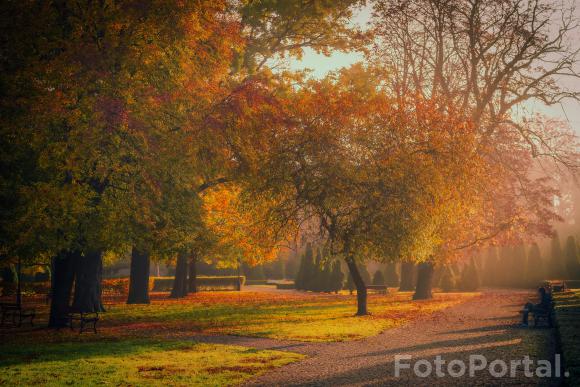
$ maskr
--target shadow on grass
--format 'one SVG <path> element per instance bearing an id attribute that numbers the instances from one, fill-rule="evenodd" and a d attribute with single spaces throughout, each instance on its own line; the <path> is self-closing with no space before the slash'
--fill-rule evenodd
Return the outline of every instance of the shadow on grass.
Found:
<path id="1" fill-rule="evenodd" d="M 156 352 L 192 348 L 197 343 L 169 342 L 160 342 L 148 340 L 131 340 L 129 341 L 69 342 L 68 343 L 13 345 L 4 347 L 0 347 L 0 368 L 5 367 L 23 364 L 29 364 L 48 361 L 61 362 L 99 357 L 122 357 L 132 355 L 136 355 L 148 352 Z"/>

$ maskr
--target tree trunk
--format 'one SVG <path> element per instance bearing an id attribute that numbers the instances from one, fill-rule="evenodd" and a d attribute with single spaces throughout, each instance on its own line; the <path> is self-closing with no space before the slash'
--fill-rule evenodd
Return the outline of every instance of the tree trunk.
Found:
<path id="1" fill-rule="evenodd" d="M 399 291 L 413 291 L 415 288 L 414 284 L 415 284 L 414 278 L 415 276 L 415 264 L 411 262 L 401 262 L 401 275 Z"/>
<path id="2" fill-rule="evenodd" d="M 149 291 L 150 263 L 150 257 L 148 252 L 139 251 L 137 248 L 133 247 L 132 251 L 130 273 L 129 293 L 128 295 L 127 304 L 150 304 Z"/>
<path id="3" fill-rule="evenodd" d="M 432 287 L 433 281 L 434 267 L 433 263 L 429 262 L 424 262 L 418 265 L 417 285 L 415 293 L 413 296 L 413 300 L 423 300 L 432 298 Z"/>
<path id="4" fill-rule="evenodd" d="M 73 300 L 73 309 L 84 312 L 101 312 L 105 311 L 102 302 L 102 290 L 101 286 L 102 274 L 102 250 L 94 250 L 87 252 L 76 261 L 75 268 L 76 275 L 74 299 Z"/>
<path id="5" fill-rule="evenodd" d="M 368 314 L 367 305 L 367 290 L 366 285 L 363 280 L 355 261 L 352 257 L 347 257 L 346 261 L 352 280 L 356 287 L 357 291 L 357 316 L 363 316 Z"/>
<path id="6" fill-rule="evenodd" d="M 188 273 L 188 262 L 186 254 L 180 253 L 178 256 L 177 261 L 174 282 L 172 291 L 169 298 L 181 298 L 187 296 L 188 290 L 188 283 L 187 279 Z"/>
<path id="7" fill-rule="evenodd" d="M 197 288 L 197 272 L 196 268 L 197 256 L 193 253 L 190 260 L 189 264 L 189 268 L 188 289 L 189 293 L 197 293 L 198 289 Z"/>
<path id="8" fill-rule="evenodd" d="M 74 266 L 76 260 L 80 259 L 80 253 L 76 252 L 63 252 L 52 259 L 51 301 L 49 323 L 49 327 L 62 327 L 66 324 L 65 317 L 69 309 L 75 273 Z"/>

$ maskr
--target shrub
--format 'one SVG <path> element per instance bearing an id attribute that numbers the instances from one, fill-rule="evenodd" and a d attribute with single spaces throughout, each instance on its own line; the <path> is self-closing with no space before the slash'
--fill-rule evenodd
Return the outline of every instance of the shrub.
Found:
<path id="1" fill-rule="evenodd" d="M 455 289 L 456 285 L 456 280 L 454 275 L 452 271 L 448 265 L 444 265 L 443 272 L 441 276 L 439 286 L 443 292 L 449 292 Z"/>
<path id="2" fill-rule="evenodd" d="M 547 274 L 553 279 L 563 279 L 566 277 L 565 262 L 565 258 L 564 253 L 562 249 L 560 240 L 559 236 L 557 232 L 555 232 L 551 240 L 551 255 Z"/>
<path id="3" fill-rule="evenodd" d="M 398 287 L 400 282 L 399 280 L 399 276 L 397 270 L 397 264 L 394 262 L 390 262 L 386 264 L 385 279 L 385 284 L 390 287 Z"/>
<path id="4" fill-rule="evenodd" d="M 296 289 L 303 290 L 308 290 L 310 287 L 313 274 L 315 267 L 313 259 L 313 253 L 312 246 L 309 242 L 306 247 L 305 251 L 301 258 L 301 263 L 297 275 L 295 279 L 295 283 Z"/>
<path id="5" fill-rule="evenodd" d="M 543 262 L 541 256 L 540 250 L 537 243 L 533 243 L 530 249 L 528 261 L 528 264 L 526 268 L 526 282 L 529 287 L 537 288 L 541 283 L 544 278 Z"/>
<path id="6" fill-rule="evenodd" d="M 245 276 L 197 276 L 197 286 L 199 291 L 208 290 L 233 290 L 237 289 L 239 279 L 241 279 L 241 285 L 245 284 Z M 171 291 L 173 285 L 174 277 L 154 277 L 153 291 Z"/>
<path id="7" fill-rule="evenodd" d="M 114 278 L 110 279 L 104 279 L 101 283 L 103 293 L 108 294 L 128 294 L 129 288 L 129 278 Z M 152 282 L 150 278 L 150 287 Z"/>
<path id="8" fill-rule="evenodd" d="M 331 277 L 330 286 L 328 290 L 331 292 L 339 293 L 337 292 L 342 289 L 344 280 L 344 274 L 343 274 L 341 265 L 340 261 L 336 260 L 333 264 L 333 265 L 331 273 Z"/>
<path id="9" fill-rule="evenodd" d="M 480 283 L 478 271 L 473 256 L 468 265 L 464 266 L 461 276 L 459 286 L 460 290 L 465 291 L 474 291 L 478 289 Z"/>
<path id="10" fill-rule="evenodd" d="M 381 270 L 377 270 L 374 275 L 373 277 L 372 284 L 375 285 L 385 285 L 385 279 L 383 273 L 382 274 Z"/>
<path id="11" fill-rule="evenodd" d="M 580 279 L 579 266 L 577 254 L 577 247 L 575 239 L 573 236 L 568 236 L 566 243 L 566 249 L 565 253 L 566 259 L 566 266 L 568 279 Z"/>
<path id="12" fill-rule="evenodd" d="M 269 282 L 265 279 L 247 279 L 246 281 L 246 285 L 267 285 L 268 283 Z"/>
<path id="13" fill-rule="evenodd" d="M 482 280 L 483 284 L 487 286 L 497 286 L 501 284 L 501 282 L 498 277 L 499 277 L 499 268 L 500 264 L 497 249 L 495 246 L 491 246 L 488 251 L 484 267 L 483 279 Z"/>
<path id="14" fill-rule="evenodd" d="M 276 284 L 276 288 L 282 290 L 286 290 L 295 289 L 295 285 L 294 282 L 289 282 L 287 283 L 278 283 Z"/>

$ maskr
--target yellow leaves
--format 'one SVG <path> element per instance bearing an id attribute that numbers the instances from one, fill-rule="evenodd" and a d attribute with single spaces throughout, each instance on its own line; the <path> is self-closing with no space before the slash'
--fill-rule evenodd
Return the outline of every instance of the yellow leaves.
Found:
<path id="1" fill-rule="evenodd" d="M 271 260 L 277 256 L 280 239 L 272 230 L 272 225 L 267 222 L 267 207 L 262 203 L 251 203 L 243 200 L 240 189 L 230 185 L 207 190 L 203 196 L 205 214 L 205 223 L 208 228 L 217 238 L 217 243 L 208 256 L 213 259 L 232 263 L 237 261 L 238 259 L 253 265 Z"/>

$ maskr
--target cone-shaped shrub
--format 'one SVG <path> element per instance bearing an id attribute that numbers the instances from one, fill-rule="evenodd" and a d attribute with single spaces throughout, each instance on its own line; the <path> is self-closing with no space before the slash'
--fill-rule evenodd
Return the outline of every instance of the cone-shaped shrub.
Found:
<path id="1" fill-rule="evenodd" d="M 529 252 L 528 259 L 528 263 L 526 269 L 526 282 L 529 287 L 533 288 L 537 288 L 541 283 L 544 278 L 543 262 L 541 256 L 540 250 L 538 245 L 534 242 L 531 247 Z"/>
<path id="2" fill-rule="evenodd" d="M 566 260 L 566 266 L 568 279 L 580 279 L 580 265 L 578 261 L 577 247 L 575 238 L 572 236 L 567 237 L 565 254 Z"/>
<path id="3" fill-rule="evenodd" d="M 465 291 L 474 291 L 478 289 L 480 284 L 479 275 L 477 267 L 473 258 L 471 258 L 469 264 L 465 265 L 462 272 L 460 281 L 459 286 L 460 290 Z"/>
<path id="4" fill-rule="evenodd" d="M 381 270 L 377 270 L 374 274 L 372 282 L 373 285 L 385 285 L 385 279 L 383 274 Z"/>
<path id="5" fill-rule="evenodd" d="M 329 291 L 333 292 L 338 293 L 338 291 L 342 289 L 344 280 L 344 274 L 342 271 L 341 264 L 339 260 L 335 260 L 333 264 L 332 265 L 331 278 Z"/>
<path id="6" fill-rule="evenodd" d="M 390 262 L 386 264 L 385 280 L 385 284 L 390 287 L 398 287 L 399 285 L 399 276 L 397 270 L 397 264 L 394 262 Z"/>
<path id="7" fill-rule="evenodd" d="M 498 280 L 499 272 L 499 259 L 497 249 L 495 246 L 491 246 L 488 250 L 484 266 L 483 283 L 486 286 L 496 286 L 500 285 L 500 281 Z"/>
<path id="8" fill-rule="evenodd" d="M 551 240 L 551 254 L 549 262 L 549 272 L 545 273 L 553 279 L 562 279 L 566 277 L 566 268 L 565 255 L 562 248 L 559 236 L 557 232 L 555 232 Z"/>
<path id="9" fill-rule="evenodd" d="M 456 285 L 456 281 L 455 276 L 454 276 L 452 271 L 448 265 L 445 265 L 441 276 L 439 286 L 443 292 L 449 292 L 455 289 Z"/>

